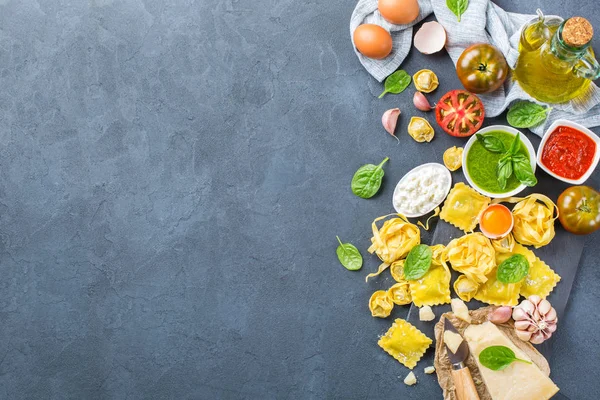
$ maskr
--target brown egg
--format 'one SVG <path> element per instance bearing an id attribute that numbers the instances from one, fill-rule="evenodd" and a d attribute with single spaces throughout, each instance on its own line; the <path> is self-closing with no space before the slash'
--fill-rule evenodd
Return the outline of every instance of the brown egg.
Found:
<path id="1" fill-rule="evenodd" d="M 378 9 L 383 18 L 389 22 L 395 24 L 408 24 L 414 21 L 419 16 L 419 9 L 418 0 L 378 0 Z"/>
<path id="2" fill-rule="evenodd" d="M 392 49 L 392 39 L 390 33 L 380 26 L 373 24 L 362 24 L 356 28 L 353 35 L 354 43 L 360 53 L 367 57 L 377 59 L 382 59 L 388 56 Z"/>

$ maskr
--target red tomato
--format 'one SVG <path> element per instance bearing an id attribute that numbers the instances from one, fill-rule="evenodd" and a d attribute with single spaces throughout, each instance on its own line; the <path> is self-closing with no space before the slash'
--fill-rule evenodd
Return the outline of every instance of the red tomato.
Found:
<path id="1" fill-rule="evenodd" d="M 499 88 L 506 80 L 509 68 L 503 54 L 495 46 L 485 43 L 473 45 L 464 50 L 457 62 L 456 68 L 458 77 L 466 89 L 474 93 L 484 93 L 491 92 Z"/>
<path id="2" fill-rule="evenodd" d="M 464 90 L 454 90 L 445 94 L 436 105 L 436 120 L 438 124 L 444 131 L 453 136 L 460 137 L 467 137 L 472 135 L 479 130 L 483 123 L 485 115 L 485 110 L 482 102 L 477 96 Z"/>
<path id="3" fill-rule="evenodd" d="M 557 204 L 559 209 L 559 219 L 564 228 L 571 233 L 582 235 L 592 233 L 600 228 L 600 193 L 588 186 L 573 186 L 568 188 L 559 196 Z"/>

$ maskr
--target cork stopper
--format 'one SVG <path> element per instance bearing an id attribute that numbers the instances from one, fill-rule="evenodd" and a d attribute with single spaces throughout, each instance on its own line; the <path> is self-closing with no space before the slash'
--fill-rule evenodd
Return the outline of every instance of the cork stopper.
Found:
<path id="1" fill-rule="evenodd" d="M 589 43 L 593 36 L 593 28 L 589 21 L 582 17 L 572 17 L 565 22 L 562 33 L 562 38 L 566 44 L 572 47 L 581 47 Z"/>

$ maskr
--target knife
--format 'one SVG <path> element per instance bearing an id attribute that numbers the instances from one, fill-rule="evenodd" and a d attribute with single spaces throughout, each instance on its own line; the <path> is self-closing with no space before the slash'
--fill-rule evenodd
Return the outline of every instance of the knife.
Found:
<path id="1" fill-rule="evenodd" d="M 454 381 L 456 395 L 458 400 L 480 400 L 472 377 L 468 367 L 464 363 L 469 355 L 469 348 L 467 343 L 464 339 L 458 348 L 456 353 L 454 353 L 446 346 L 447 354 L 452 367 L 451 373 Z M 453 324 L 445 317 L 444 325 L 444 329 L 460 335 L 460 334 Z"/>

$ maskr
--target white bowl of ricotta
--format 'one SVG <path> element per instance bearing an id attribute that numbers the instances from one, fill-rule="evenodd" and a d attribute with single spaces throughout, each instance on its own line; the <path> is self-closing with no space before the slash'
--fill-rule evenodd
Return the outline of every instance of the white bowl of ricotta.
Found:
<path id="1" fill-rule="evenodd" d="M 422 216 L 430 212 L 440 205 L 447 196 L 451 188 L 452 180 L 450 172 L 444 165 L 437 163 L 425 163 L 413 169 L 403 176 L 396 186 L 393 196 L 393 206 L 396 211 L 408 217 L 413 218 Z"/>

